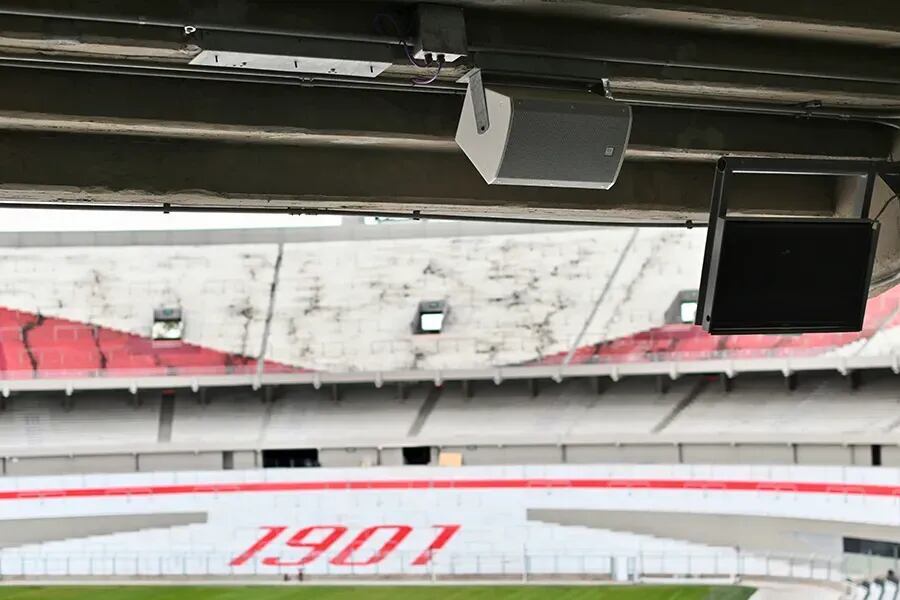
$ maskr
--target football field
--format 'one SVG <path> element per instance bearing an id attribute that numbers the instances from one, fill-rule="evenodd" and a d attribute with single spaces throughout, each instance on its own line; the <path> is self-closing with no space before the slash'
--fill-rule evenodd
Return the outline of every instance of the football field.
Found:
<path id="1" fill-rule="evenodd" d="M 496 600 L 746 600 L 754 593 L 751 588 L 702 586 L 413 586 L 284 586 L 211 586 L 203 587 L 173 586 L 100 586 L 0 587 L 0 600 Z"/>

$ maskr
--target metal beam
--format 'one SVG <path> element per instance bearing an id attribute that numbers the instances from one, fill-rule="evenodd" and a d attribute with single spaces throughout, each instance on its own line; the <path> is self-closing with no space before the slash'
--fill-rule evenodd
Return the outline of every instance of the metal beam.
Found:
<path id="1" fill-rule="evenodd" d="M 640 1 L 655 16 L 687 16 L 687 23 L 664 18 L 637 20 L 635 2 L 516 2 L 518 10 L 501 10 L 503 2 L 464 1 L 470 52 L 512 52 L 680 68 L 697 68 L 900 84 L 900 30 L 896 30 L 896 8 L 870 12 L 887 21 L 879 31 L 889 36 L 879 41 L 861 35 L 855 44 L 836 43 L 832 35 L 807 35 L 818 28 L 826 32 L 828 19 L 816 15 L 784 17 L 789 26 L 782 31 L 764 28 L 766 35 L 746 35 L 753 14 L 707 6 L 675 5 Z M 220 49 L 353 58 L 382 58 L 405 66 L 408 62 L 397 41 L 410 38 L 409 4 L 342 2 L 338 11 L 333 3 L 308 2 L 302 11 L 286 10 L 282 4 L 247 1 L 227 2 L 228 10 L 220 2 L 198 2 L 194 4 L 91 2 L 82 13 L 60 10 L 57 3 L 42 1 L 24 2 L 0 1 L 0 33 L 0 45 L 25 51 L 30 37 L 41 54 L 117 56 L 124 59 L 157 56 L 159 60 L 185 63 L 201 48 Z M 748 20 L 742 29 L 730 25 L 725 13 Z M 821 14 L 836 12 L 816 7 Z M 185 26 L 197 31 L 185 35 Z"/>
<path id="2" fill-rule="evenodd" d="M 809 78 L 772 74 L 685 67 L 675 68 L 669 65 L 641 64 L 607 61 L 589 57 L 567 58 L 556 56 L 485 51 L 472 53 L 471 58 L 484 72 L 540 80 L 577 82 L 596 85 L 606 81 L 612 94 L 635 94 L 697 97 L 777 103 L 798 109 L 818 105 L 847 109 L 882 109 L 900 113 L 900 85 L 893 83 L 873 82 L 823 78 Z"/>

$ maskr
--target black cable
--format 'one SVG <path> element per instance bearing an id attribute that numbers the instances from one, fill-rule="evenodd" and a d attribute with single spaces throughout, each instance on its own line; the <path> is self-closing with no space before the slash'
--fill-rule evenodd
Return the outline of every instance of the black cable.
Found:
<path id="1" fill-rule="evenodd" d="M 346 216 L 365 216 L 395 218 L 403 218 L 415 220 L 440 220 L 526 224 L 537 225 L 563 225 L 583 227 L 607 227 L 700 228 L 708 227 L 708 223 L 689 220 L 681 221 L 647 221 L 635 222 L 583 220 L 574 218 L 562 218 L 558 219 L 480 215 L 468 215 L 437 213 L 424 213 L 418 209 L 408 212 L 395 212 L 294 207 L 271 208 L 255 207 L 233 207 L 190 205 L 181 205 L 166 203 L 160 205 L 140 204 L 100 204 L 88 202 L 50 202 L 46 203 L 32 202 L 12 202 L 0 201 L 0 209 L 29 209 L 119 211 L 176 213 L 229 213 Z"/>
<path id="2" fill-rule="evenodd" d="M 420 64 L 410 52 L 409 45 L 405 39 L 407 36 L 400 27 L 396 20 L 392 15 L 385 13 L 380 13 L 375 16 L 374 23 L 376 30 L 380 33 L 384 32 L 380 24 L 380 20 L 386 20 L 392 25 L 398 40 L 398 43 L 402 48 L 409 62 L 413 67 L 420 68 L 429 68 L 433 62 L 430 53 L 424 64 Z M 412 78 L 411 81 L 414 85 L 423 86 L 434 83 L 439 77 L 444 66 L 444 62 L 443 55 L 439 55 L 437 61 L 437 70 L 432 76 L 424 79 L 416 78 Z"/>
<path id="3" fill-rule="evenodd" d="M 879 211 L 874 218 L 877 222 L 881 216 L 887 208 L 890 203 L 895 199 L 899 199 L 897 198 L 900 197 L 900 194 L 894 194 L 887 200 Z"/>

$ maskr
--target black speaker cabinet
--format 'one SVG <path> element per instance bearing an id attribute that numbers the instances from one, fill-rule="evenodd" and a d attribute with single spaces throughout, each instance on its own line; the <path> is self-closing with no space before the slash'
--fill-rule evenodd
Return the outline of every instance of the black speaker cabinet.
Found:
<path id="1" fill-rule="evenodd" d="M 878 234 L 878 224 L 867 217 L 875 171 L 864 171 L 859 175 L 867 178 L 858 219 L 820 218 L 728 217 L 725 202 L 725 176 L 734 172 L 855 175 L 839 168 L 844 162 L 837 162 L 832 173 L 822 161 L 789 161 L 765 159 L 738 159 L 729 167 L 728 162 L 718 164 L 696 322 L 712 334 L 835 332 L 858 331 L 862 329 Z M 856 162 L 851 168 L 861 168 Z"/>

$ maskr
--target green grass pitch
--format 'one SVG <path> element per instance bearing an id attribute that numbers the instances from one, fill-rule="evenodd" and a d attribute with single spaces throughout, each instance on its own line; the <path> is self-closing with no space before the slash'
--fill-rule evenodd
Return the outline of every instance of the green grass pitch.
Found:
<path id="1" fill-rule="evenodd" d="M 751 588 L 700 586 L 635 586 L 623 587 L 601 586 L 350 586 L 253 586 L 243 587 L 221 586 L 192 587 L 184 586 L 92 586 L 40 587 L 32 586 L 0 587 L 0 600 L 747 600 L 753 592 Z"/>

